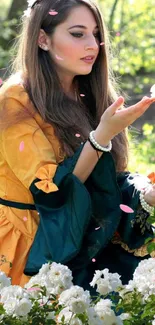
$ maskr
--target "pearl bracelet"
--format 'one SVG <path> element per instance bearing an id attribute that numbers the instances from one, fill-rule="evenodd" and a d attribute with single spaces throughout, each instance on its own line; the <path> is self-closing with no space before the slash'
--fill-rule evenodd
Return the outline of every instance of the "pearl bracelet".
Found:
<path id="1" fill-rule="evenodd" d="M 154 207 L 149 205 L 145 200 L 144 197 L 145 190 L 142 190 L 140 193 L 140 201 L 142 208 L 146 211 L 151 215 L 155 214 L 154 213 Z"/>
<path id="2" fill-rule="evenodd" d="M 108 145 L 104 147 L 105 146 L 102 146 L 99 144 L 98 143 L 95 139 L 93 135 L 95 132 L 96 131 L 91 131 L 89 135 L 89 140 L 93 145 L 96 149 L 97 150 L 104 152 L 108 152 L 111 151 L 112 147 L 112 142 L 110 141 Z"/>

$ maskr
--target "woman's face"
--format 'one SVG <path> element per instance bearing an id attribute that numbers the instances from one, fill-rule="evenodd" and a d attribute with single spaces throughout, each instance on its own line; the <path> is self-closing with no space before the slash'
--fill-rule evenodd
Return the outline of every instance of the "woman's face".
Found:
<path id="1" fill-rule="evenodd" d="M 96 22 L 92 12 L 85 5 L 81 5 L 71 10 L 69 15 L 65 22 L 57 26 L 50 40 L 50 45 L 49 50 L 52 57 L 56 65 L 58 74 L 60 78 L 64 76 L 73 78 L 77 75 L 86 75 L 90 73 L 92 69 L 94 63 L 98 55 L 99 51 L 99 47 L 98 28 Z"/>

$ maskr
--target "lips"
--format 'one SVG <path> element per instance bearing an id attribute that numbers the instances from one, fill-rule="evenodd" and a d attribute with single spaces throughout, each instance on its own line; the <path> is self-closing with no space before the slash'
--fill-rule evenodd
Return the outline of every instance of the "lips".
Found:
<path id="1" fill-rule="evenodd" d="M 87 56 L 81 59 L 82 60 L 88 63 L 92 63 L 94 61 L 95 57 L 96 56 Z"/>

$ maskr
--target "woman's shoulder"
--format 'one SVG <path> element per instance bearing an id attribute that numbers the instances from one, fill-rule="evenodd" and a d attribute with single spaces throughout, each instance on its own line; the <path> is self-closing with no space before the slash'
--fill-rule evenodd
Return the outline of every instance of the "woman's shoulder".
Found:
<path id="1" fill-rule="evenodd" d="M 11 76 L 3 85 L 0 89 L 0 103 L 1 109 L 4 105 L 9 106 L 14 106 L 14 103 L 16 103 L 16 107 L 26 107 L 28 110 L 28 108 L 32 111 L 34 111 L 34 107 L 31 102 L 28 94 L 25 89 L 23 85 L 23 81 L 21 76 L 19 73 Z"/>

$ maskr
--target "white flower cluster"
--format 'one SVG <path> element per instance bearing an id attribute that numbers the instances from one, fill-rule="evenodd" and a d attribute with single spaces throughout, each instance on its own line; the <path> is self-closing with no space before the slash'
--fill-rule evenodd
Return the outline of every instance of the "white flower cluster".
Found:
<path id="1" fill-rule="evenodd" d="M 5 287 L 1 290 L 1 294 L 0 303 L 2 303 L 4 308 L 6 312 L 6 314 L 19 317 L 19 316 L 22 317 L 27 316 L 30 311 L 32 307 L 32 304 L 30 298 L 28 294 L 24 289 L 19 286 L 13 285 L 14 286 Z"/>
<path id="2" fill-rule="evenodd" d="M 25 286 L 25 288 L 29 289 L 34 286 L 45 286 L 47 291 L 47 295 L 53 294 L 55 295 L 59 294 L 64 290 L 68 289 L 73 285 L 72 281 L 73 277 L 72 278 L 72 273 L 67 266 L 63 265 L 62 264 L 53 262 L 52 264 L 47 263 L 43 265 L 39 272 L 36 276 L 33 276 L 30 280 Z M 32 292 L 35 296 L 39 294 L 39 291 L 34 291 L 36 292 Z"/>
<path id="3" fill-rule="evenodd" d="M 149 258 L 149 259 L 141 261 L 136 269 L 134 273 L 133 280 L 130 280 L 128 285 L 126 287 L 127 290 L 131 290 L 132 291 L 135 287 L 143 296 L 145 301 L 151 294 L 154 294 L 155 296 L 155 258 Z"/>
<path id="4" fill-rule="evenodd" d="M 91 298 L 89 291 L 85 290 L 77 285 L 73 285 L 72 280 L 72 272 L 65 266 L 54 262 L 51 264 L 48 263 L 43 265 L 38 274 L 30 279 L 30 280 L 25 286 L 25 288 L 15 285 L 11 285 L 10 279 L 7 278 L 3 272 L 0 272 L 0 304 L 2 304 L 5 312 L 0 315 L 0 324 L 4 324 L 3 319 L 7 314 L 8 319 L 16 318 L 19 325 L 18 318 L 24 322 L 19 324 L 32 323 L 33 323 L 33 317 L 39 317 L 40 313 L 43 318 L 49 322 L 50 319 L 53 324 L 76 325 L 82 325 L 87 323 L 89 325 L 123 325 L 123 321 L 128 320 L 130 321 L 131 316 L 130 311 L 128 312 L 124 311 L 120 316 L 116 316 L 113 308 L 112 301 L 108 299 L 103 299 L 99 294 L 95 303 Z M 151 258 L 147 260 L 141 261 L 134 274 L 133 280 L 126 286 L 122 286 L 120 277 L 117 273 L 111 274 L 107 268 L 101 271 L 97 270 L 91 283 L 91 286 L 97 286 L 97 290 L 100 294 L 105 296 L 112 292 L 116 292 L 119 286 L 123 290 L 119 292 L 122 296 L 121 305 L 123 300 L 123 295 L 128 293 L 126 291 L 133 291 L 135 287 L 143 296 L 144 302 L 149 303 L 147 299 L 150 295 L 155 294 L 155 259 Z M 155 325 L 155 318 L 153 315 L 149 324 Z M 51 297 L 52 293 L 56 297 Z M 130 307 L 133 308 L 132 302 Z"/>
<path id="5" fill-rule="evenodd" d="M 108 299 L 100 299 L 100 301 L 96 304 L 94 308 L 96 312 L 99 317 L 103 322 L 102 324 L 107 325 L 111 325 L 115 324 L 116 325 L 123 325 L 122 321 L 120 317 L 115 315 L 114 311 L 111 309 L 112 305 L 112 302 Z"/>
<path id="6" fill-rule="evenodd" d="M 96 284 L 97 286 L 97 287 L 96 291 L 100 293 L 102 295 L 106 295 L 113 291 L 116 291 L 118 287 L 122 286 L 122 283 L 120 279 L 120 275 L 117 273 L 109 273 L 109 270 L 107 269 L 103 269 L 105 270 L 99 271 L 100 270 L 95 271 L 95 274 L 91 283 L 90 284 L 93 288 Z"/>
<path id="7" fill-rule="evenodd" d="M 86 311 L 90 304 L 91 300 L 89 291 L 83 291 L 85 290 L 81 287 L 77 286 L 73 286 L 69 289 L 64 291 L 60 294 L 59 301 L 60 305 L 70 308 L 68 309 L 73 313 L 80 314 Z"/>

